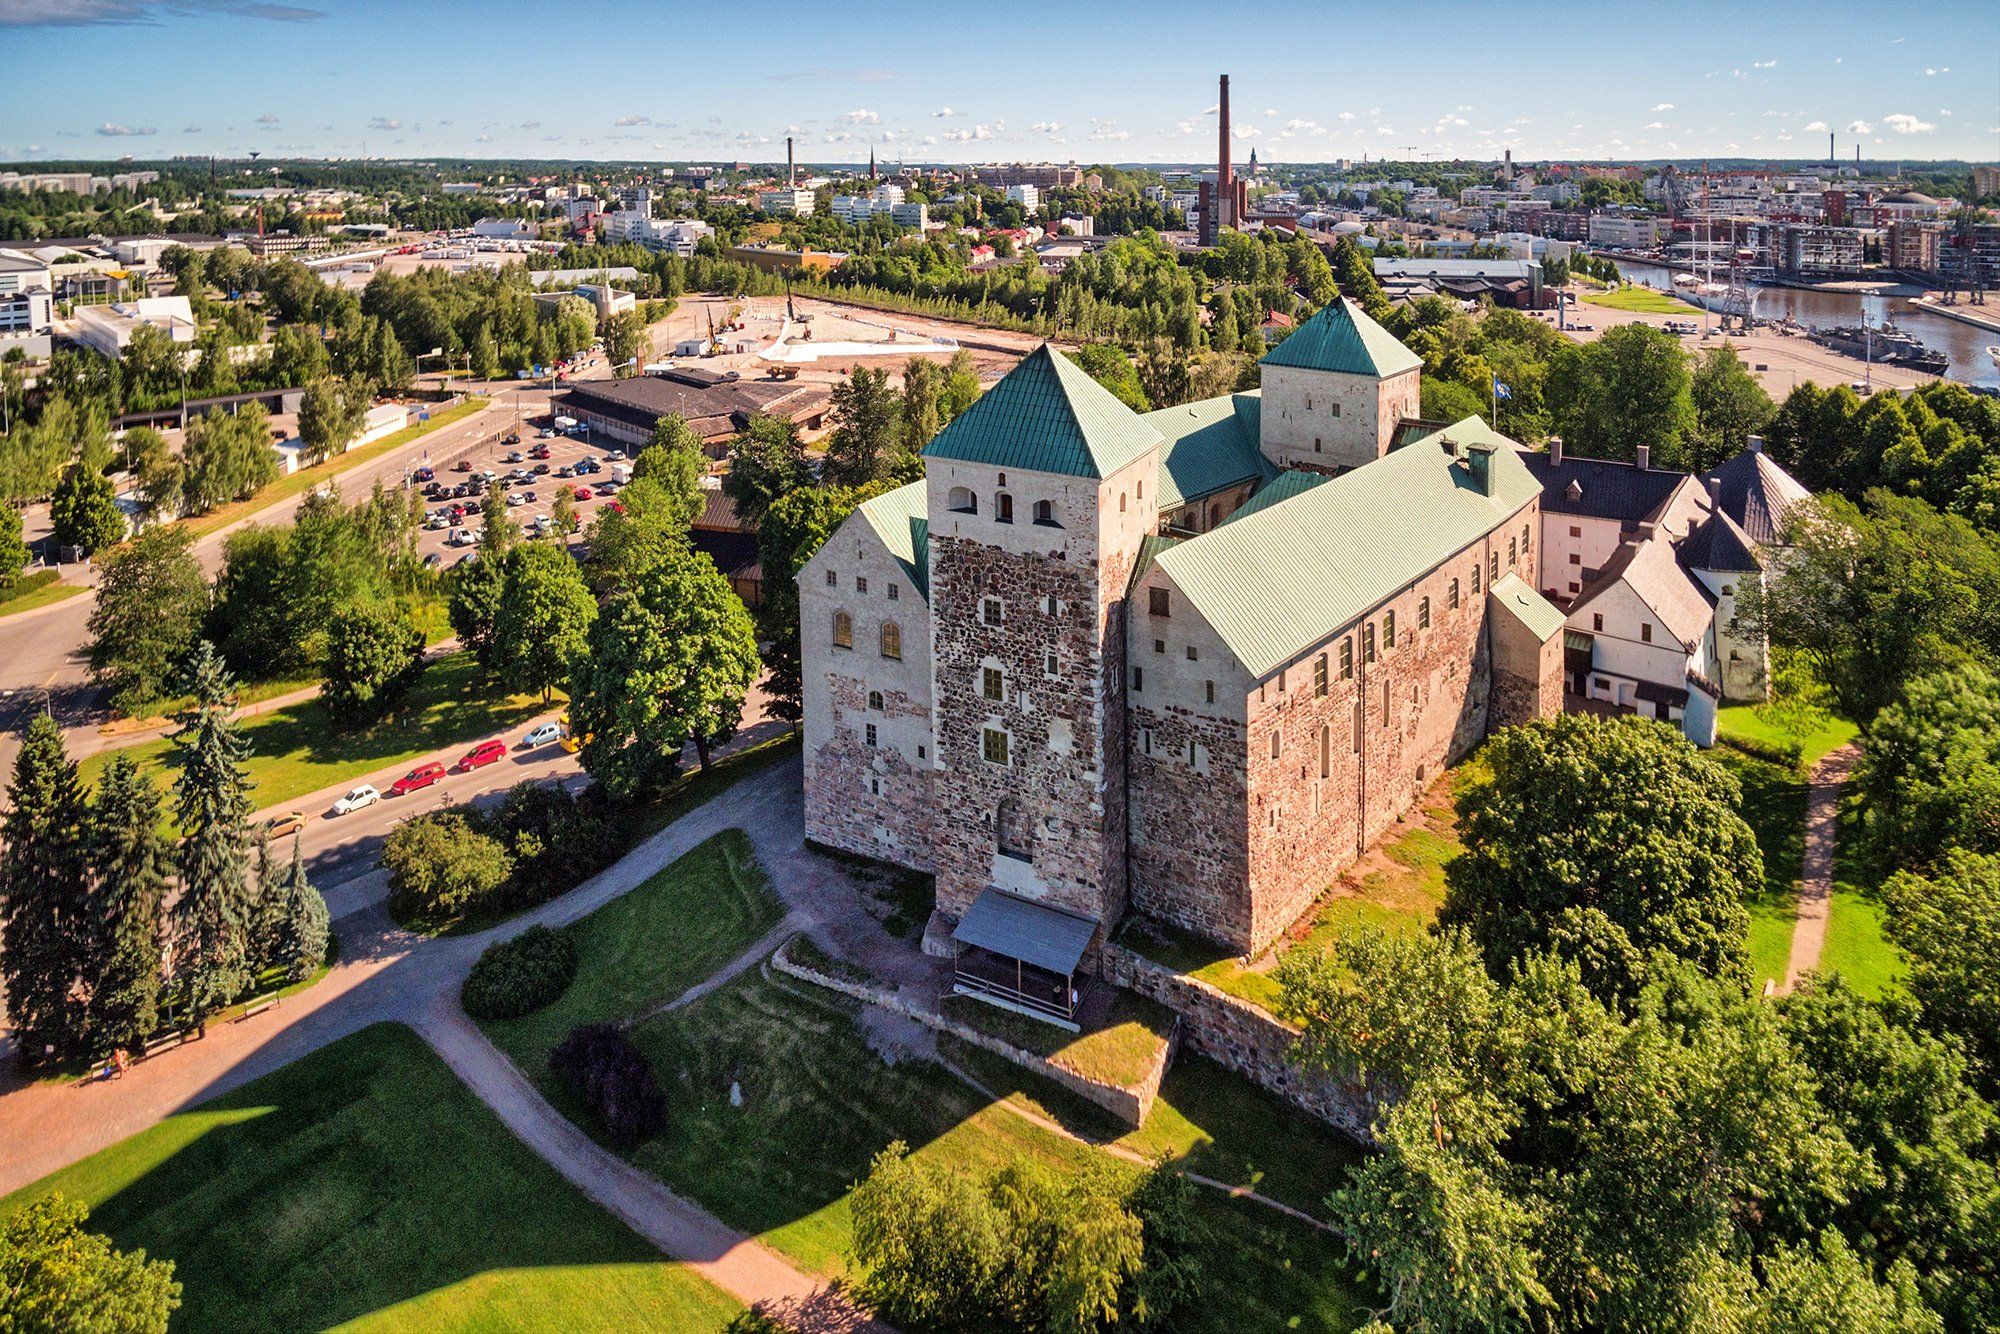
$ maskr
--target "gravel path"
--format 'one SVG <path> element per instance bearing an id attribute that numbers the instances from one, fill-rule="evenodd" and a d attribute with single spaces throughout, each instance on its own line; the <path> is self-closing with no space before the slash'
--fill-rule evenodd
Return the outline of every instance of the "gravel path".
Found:
<path id="1" fill-rule="evenodd" d="M 1817 968 L 1825 943 L 1833 879 L 1835 839 L 1841 790 L 1858 759 L 1859 749 L 1850 743 L 1827 754 L 1814 767 L 1810 781 L 1798 909 L 1787 969 L 1780 993 L 1790 994 L 1802 975 Z"/>

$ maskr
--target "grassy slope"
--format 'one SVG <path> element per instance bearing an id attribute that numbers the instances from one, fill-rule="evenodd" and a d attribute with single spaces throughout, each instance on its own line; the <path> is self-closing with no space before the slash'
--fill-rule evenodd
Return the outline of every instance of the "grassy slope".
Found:
<path id="1" fill-rule="evenodd" d="M 1120 989 L 1102 1026 L 1079 1035 L 1023 1015 L 1014 1014 L 970 997 L 945 997 L 943 1012 L 975 1028 L 1088 1077 L 1121 1086 L 1135 1085 L 1153 1068 L 1171 1033 L 1175 1017 L 1171 1010 L 1130 992 Z"/>
<path id="2" fill-rule="evenodd" d="M 1754 973 L 1752 985 L 1759 990 L 1768 978 L 1782 982 L 1789 959 L 1791 941 L 1797 914 L 1798 882 L 1802 869 L 1807 791 L 1804 781 L 1785 768 L 1720 746 L 1708 753 L 1737 777 L 1743 791 L 1742 816 L 1754 832 L 1765 861 L 1765 886 L 1747 903 L 1751 916 L 1749 946 Z"/>
<path id="3" fill-rule="evenodd" d="M 1876 998 L 1898 989 L 1905 967 L 1901 952 L 1884 936 L 1885 910 L 1875 879 L 1860 857 L 1859 802 L 1851 797 L 1842 806 L 1835 844 L 1834 887 L 1819 972 L 1839 972 L 1863 994 Z"/>
<path id="4" fill-rule="evenodd" d="M 648 1244 L 584 1198 L 514 1138 L 406 1028 L 378 1024 L 196 1110 L 182 1113 L 0 1201 L 0 1215 L 54 1189 L 89 1203 L 92 1226 L 123 1246 L 175 1260 L 185 1299 L 173 1325 L 180 1332 L 321 1328 L 351 1321 L 359 1328 L 614 1330 L 638 1328 L 722 1330 L 738 1308 L 733 1300 L 677 1264 L 662 1260 Z"/>
<path id="5" fill-rule="evenodd" d="M 1802 763 L 1808 770 L 1831 750 L 1856 739 L 1859 728 L 1850 721 L 1815 711 L 1800 711 L 1766 705 L 1729 706 L 1718 711 L 1718 730 L 1721 740 L 1741 739 L 1755 745 L 1774 748 L 1799 747 Z"/>
<path id="6" fill-rule="evenodd" d="M 545 1083 L 547 1054 L 575 1025 L 607 1017 L 634 1016 L 668 1000 L 723 966 L 772 928 L 784 915 L 784 905 L 773 893 L 745 834 L 732 828 L 706 841 L 631 891 L 565 928 L 576 942 L 579 965 L 575 981 L 556 1003 L 524 1017 L 485 1024 L 488 1034 L 529 1076 Z"/>
<path id="7" fill-rule="evenodd" d="M 88 591 L 88 585 L 60 582 L 60 571 L 45 569 L 22 575 L 4 594 L 0 594 L 0 616 L 26 611 L 51 604 Z"/>
<path id="8" fill-rule="evenodd" d="M 336 727 L 316 698 L 243 720 L 242 732 L 252 748 L 246 767 L 253 806 L 261 810 L 385 767 L 407 762 L 438 749 L 503 733 L 544 709 L 538 696 L 507 695 L 486 682 L 468 651 L 445 655 L 431 665 L 396 714 L 366 729 L 348 732 Z M 163 786 L 171 781 L 176 756 L 170 739 L 162 737 L 119 750 L 150 771 Z M 93 782 L 113 751 L 86 757 L 81 766 L 86 780 Z"/>
<path id="9" fill-rule="evenodd" d="M 658 1071 L 675 1112 L 665 1132 L 635 1149 L 633 1161 L 733 1224 L 760 1237 L 808 1268 L 830 1274 L 843 1272 L 852 1237 L 847 1197 L 877 1151 L 900 1138 L 923 1160 L 961 1170 L 994 1165 L 1024 1153 L 1059 1168 L 1093 1152 L 996 1107 L 938 1066 L 903 1053 L 891 1064 L 875 1053 L 856 1018 L 857 1007 L 829 993 L 752 973 L 687 1008 L 639 1025 L 632 1035 Z M 1361 1314 L 1337 1267 L 1338 1246 L 1331 1238 L 1258 1208 L 1204 1192 L 1198 1207 L 1213 1230 L 1206 1299 L 1182 1327 L 1200 1330 L 1284 1329 L 1346 1330 Z M 740 1086 L 743 1106 L 731 1107 L 730 1086 Z"/>

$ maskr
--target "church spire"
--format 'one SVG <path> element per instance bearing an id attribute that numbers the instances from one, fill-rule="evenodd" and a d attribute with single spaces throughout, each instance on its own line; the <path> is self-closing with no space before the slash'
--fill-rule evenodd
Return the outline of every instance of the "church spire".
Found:
<path id="1" fill-rule="evenodd" d="M 870 180 L 873 181 L 877 179 L 877 175 L 876 156 L 874 147 L 871 145 L 870 153 L 869 174 Z"/>

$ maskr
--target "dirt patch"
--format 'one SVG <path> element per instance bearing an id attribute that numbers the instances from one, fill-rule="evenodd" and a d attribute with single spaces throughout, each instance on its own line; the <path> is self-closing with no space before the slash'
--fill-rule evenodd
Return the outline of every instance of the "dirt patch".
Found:
<path id="1" fill-rule="evenodd" d="M 938 1062 L 937 1031 L 912 1018 L 872 1005 L 862 1007 L 857 1019 L 857 1026 L 869 1048 L 887 1064 L 893 1066 L 905 1060 Z"/>

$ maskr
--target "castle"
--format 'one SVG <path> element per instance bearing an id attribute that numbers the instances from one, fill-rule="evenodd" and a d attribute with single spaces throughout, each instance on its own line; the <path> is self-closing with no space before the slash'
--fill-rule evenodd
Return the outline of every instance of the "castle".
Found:
<path id="1" fill-rule="evenodd" d="M 1060 1019 L 1068 1016 L 1076 970 L 1129 910 L 1249 953 L 1265 947 L 1449 765 L 1495 728 L 1560 711 L 1564 616 L 1537 591 L 1541 488 L 1516 446 L 1475 417 L 1444 427 L 1417 421 L 1421 361 L 1348 300 L 1325 306 L 1262 360 L 1262 389 L 1139 415 L 1047 345 L 1033 353 L 926 446 L 927 478 L 862 504 L 800 572 L 807 836 L 820 844 L 934 873 L 938 905 L 925 944 L 956 954 L 961 985 Z"/>

